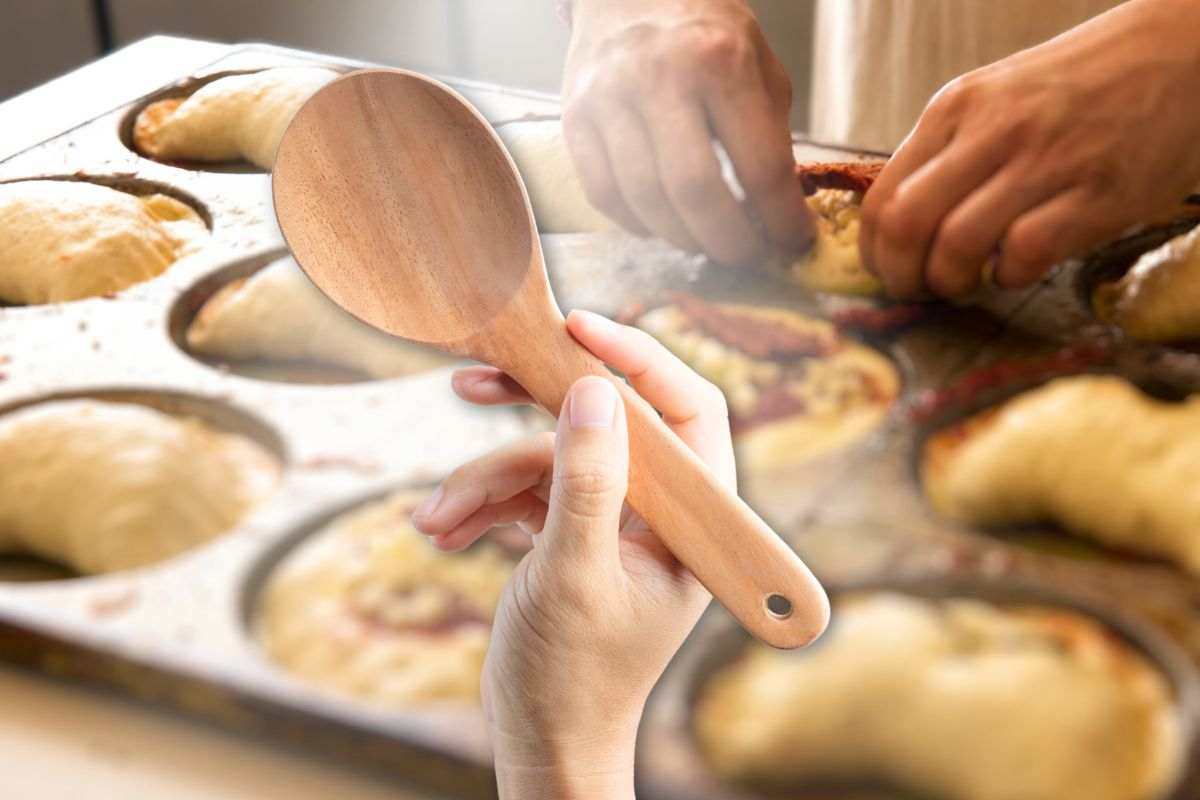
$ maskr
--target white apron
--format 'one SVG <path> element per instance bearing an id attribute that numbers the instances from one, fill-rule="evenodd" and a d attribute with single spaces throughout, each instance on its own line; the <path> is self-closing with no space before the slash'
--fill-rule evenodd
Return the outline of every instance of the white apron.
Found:
<path id="1" fill-rule="evenodd" d="M 1119 4 L 1119 0 L 818 0 L 814 30 L 813 84 L 810 99 L 810 137 L 817 142 L 885 152 L 893 151 L 912 128 L 930 97 L 945 83 L 961 74 L 1037 44 Z"/>

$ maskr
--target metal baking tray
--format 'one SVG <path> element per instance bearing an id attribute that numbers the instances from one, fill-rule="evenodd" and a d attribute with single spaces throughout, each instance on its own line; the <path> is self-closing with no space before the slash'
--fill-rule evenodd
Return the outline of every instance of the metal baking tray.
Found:
<path id="1" fill-rule="evenodd" d="M 314 746 L 361 763 L 385 767 L 431 788 L 486 798 L 495 793 L 483 720 L 479 712 L 380 712 L 352 699 L 340 700 L 289 677 L 264 659 L 249 630 L 257 593 L 273 564 L 331 515 L 394 488 L 425 485 L 463 461 L 547 425 L 543 416 L 526 410 L 469 408 L 449 392 L 448 368 L 392 380 L 318 385 L 258 380 L 201 363 L 180 349 L 180 333 L 200 303 L 229 279 L 249 274 L 285 251 L 270 208 L 269 175 L 242 165 L 193 168 L 143 159 L 128 147 L 133 117 L 147 102 L 185 92 L 221 74 L 299 63 L 351 68 L 362 64 L 313 53 L 256 45 L 231 47 L 227 55 L 189 76 L 163 75 L 163 87 L 0 162 L 0 181 L 45 177 L 99 181 L 133 192 L 166 191 L 194 205 L 211 227 L 211 241 L 158 277 L 109 297 L 58 305 L 0 308 L 0 356 L 4 356 L 0 411 L 58 396 L 116 396 L 199 418 L 252 437 L 279 456 L 286 468 L 278 491 L 237 528 L 212 543 L 165 563 L 126 573 L 57 581 L 0 583 L 0 657 L 58 675 L 98 682 L 238 728 Z M 1128 613 L 1148 627 L 1164 627 L 1200 658 L 1200 628 L 1189 619 L 1200 603 L 1194 581 L 1160 564 L 1080 561 L 945 524 L 925 509 L 915 478 L 912 454 L 928 424 L 913 421 L 922 398 L 997 360 L 1042 353 L 1063 343 L 1033 323 L 1073 292 L 1071 267 L 1032 291 L 991 293 L 979 308 L 940 308 L 899 331 L 862 337 L 895 360 L 905 385 L 891 416 L 876 435 L 777 475 L 742 475 L 744 495 L 813 563 L 819 573 L 835 581 L 924 570 L 945 574 L 1002 573 L 1054 584 L 1103 604 L 1119 576 Z M 813 296 L 770 275 L 719 267 L 660 243 L 614 233 L 542 236 L 556 294 L 563 308 L 584 307 L 614 316 L 682 290 L 713 299 L 780 305 L 824 317 L 865 301 Z M 558 113 L 554 97 L 448 79 L 495 123 Z M 858 155 L 796 141 L 800 160 L 844 160 Z M 656 696 L 650 719 L 675 700 L 667 693 Z"/>

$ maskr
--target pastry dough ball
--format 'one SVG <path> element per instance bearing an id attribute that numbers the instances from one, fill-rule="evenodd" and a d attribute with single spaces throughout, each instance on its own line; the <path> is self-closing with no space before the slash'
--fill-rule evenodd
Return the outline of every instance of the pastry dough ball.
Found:
<path id="1" fill-rule="evenodd" d="M 229 283 L 210 298 L 200 310 L 187 331 L 186 340 L 191 352 L 211 358 L 236 361 L 307 362 L 352 368 L 379 379 L 415 373 L 451 363 L 446 356 L 382 332 L 354 318 L 322 294 L 289 256 L 272 262 L 249 277 Z"/>
<path id="2" fill-rule="evenodd" d="M 646 312 L 635 324 L 653 335 L 692 368 L 721 389 L 728 401 L 739 465 L 761 472 L 796 464 L 847 445 L 870 434 L 881 426 L 900 390 L 899 376 L 889 359 L 873 349 L 842 336 L 831 323 L 788 310 L 726 303 L 711 303 L 682 295 L 675 303 Z"/>
<path id="3" fill-rule="evenodd" d="M 544 233 L 594 232 L 614 229 L 613 223 L 589 203 L 564 140 L 561 124 L 558 120 L 511 122 L 498 127 L 497 131 L 518 167 L 528 193 L 539 230 Z"/>
<path id="4" fill-rule="evenodd" d="M 0 301 L 12 304 L 39 304 L 68 301 L 112 293 L 159 275 L 178 259 L 192 251 L 208 230 L 193 208 L 162 193 L 141 197 L 85 181 L 61 180 L 34 180 L 0 184 Z"/>
<path id="5" fill-rule="evenodd" d="M 1182 738 L 1168 685 L 1160 673 L 1096 622 L 1075 613 L 1044 608 L 1004 608 L 973 600 L 930 601 L 892 593 L 856 595 L 839 603 L 832 628 L 809 652 L 787 653 L 752 643 L 741 657 L 715 674 L 699 692 L 694 722 L 698 743 L 717 773 L 729 779 L 780 786 L 822 781 L 882 783 L 897 791 L 952 800 L 1155 800 L 1173 778 L 1182 754 Z"/>
<path id="6" fill-rule="evenodd" d="M 796 280 L 812 291 L 840 294 L 871 295 L 881 293 L 882 286 L 877 278 L 866 269 L 859 254 L 858 242 L 861 219 L 861 194 L 850 190 L 820 189 L 808 197 L 807 201 L 813 212 L 815 224 L 815 235 L 811 249 L 792 264 L 791 271 Z"/>
<path id="7" fill-rule="evenodd" d="M 441 553 L 411 526 L 410 515 L 422 497 L 414 492 L 402 492 L 343 514 L 311 537 L 283 562 L 264 590 L 256 629 L 268 655 L 290 672 L 311 683 L 372 701 L 375 706 L 400 707 L 441 702 L 478 704 L 480 679 L 492 620 L 504 586 L 515 567 L 512 558 L 486 539 L 463 553 Z"/>
<path id="8" fill-rule="evenodd" d="M 338 76 L 333 70 L 310 67 L 268 69 L 248 74 L 223 77 L 206 84 L 186 98 L 161 100 L 146 106 L 135 121 L 133 140 L 138 151 L 157 160 L 174 161 L 226 162 L 244 160 L 268 170 L 272 167 L 279 142 L 291 118 L 311 95 Z"/>
<path id="9" fill-rule="evenodd" d="M 1097 313 L 1104 320 L 1118 326 L 1135 339 L 1152 342 L 1167 342 L 1200 339 L 1200 227 L 1174 238 L 1157 248 L 1144 254 L 1120 281 L 1099 286 L 1095 294 L 1094 301 Z"/>
<path id="10" fill-rule="evenodd" d="M 924 487 L 934 507 L 946 517 L 967 523 L 992 526 L 1055 522 L 1068 531 L 1120 549 L 1168 559 L 1193 572 L 1200 573 L 1200 539 L 1195 528 L 1200 516 L 1200 397 L 1176 404 L 1154 400 L 1120 377 L 1078 376 L 1058 379 L 933 436 L 927 444 L 923 461 Z"/>
<path id="11" fill-rule="evenodd" d="M 30 554 L 71 567 L 81 574 L 107 573 L 156 563 L 202 544 L 232 528 L 275 488 L 280 466 L 271 454 L 246 437 L 213 429 L 197 419 L 179 418 L 139 404 L 80 399 L 45 402 L 0 416 L 0 551 Z"/>

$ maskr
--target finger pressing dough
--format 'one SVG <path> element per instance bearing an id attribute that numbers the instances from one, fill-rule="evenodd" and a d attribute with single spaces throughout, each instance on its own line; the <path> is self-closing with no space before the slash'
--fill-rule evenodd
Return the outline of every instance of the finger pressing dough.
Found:
<path id="1" fill-rule="evenodd" d="M 31 180 L 0 184 L 0 301 L 13 304 L 39 304 L 69 301 L 116 292 L 160 275 L 176 260 L 192 251 L 208 231 L 194 208 L 163 194 L 137 196 L 86 181 L 62 180 Z"/>
<path id="2" fill-rule="evenodd" d="M 1100 285 L 1094 294 L 1094 304 L 1098 315 L 1104 320 L 1121 328 L 1134 339 L 1151 342 L 1167 342 L 1200 339 L 1200 227 L 1174 238 L 1157 248 L 1142 255 L 1130 270 L 1118 281 Z"/>
<path id="3" fill-rule="evenodd" d="M 1123 379 L 1111 376 L 1077 376 L 1058 379 L 933 435 L 926 446 L 922 467 L 925 491 L 936 510 L 954 520 L 988 526 L 1054 522 L 1066 530 L 1110 546 L 1170 560 L 1194 572 L 1200 572 L 1200 538 L 1196 530 L 1200 508 L 1200 397 L 1176 404 L 1152 399 Z"/>
<path id="4" fill-rule="evenodd" d="M 244 361 L 256 360 L 309 362 L 354 368 L 374 378 L 388 378 L 426 370 L 450 363 L 450 359 L 432 350 L 383 333 L 354 318 L 322 294 L 290 257 L 280 258 L 247 278 L 230 282 L 210 298 L 200 310 L 186 333 L 188 347 L 196 354 L 223 360 Z"/>
<path id="5" fill-rule="evenodd" d="M 1093 620 L 1073 612 L 1037 607 L 1008 608 L 966 599 L 932 601 L 888 592 L 850 596 L 838 604 L 832 628 L 810 651 L 789 653 L 752 643 L 740 657 L 711 677 L 700 690 L 694 720 L 698 742 L 713 768 L 726 779 L 793 787 L 812 781 L 879 782 L 895 790 L 951 800 L 1155 800 L 1170 782 L 1181 759 L 1182 739 L 1168 684 L 1155 668 Z"/>
<path id="6" fill-rule="evenodd" d="M 179 418 L 139 404 L 82 399 L 45 402 L 0 416 L 0 551 L 33 555 L 66 565 L 82 574 L 98 574 L 139 567 L 170 558 L 230 530 L 275 487 L 280 469 L 275 457 L 245 436 L 219 431 L 196 419 Z"/>
<path id="7" fill-rule="evenodd" d="M 136 118 L 133 134 L 134 147 L 140 152 L 156 160 L 175 161 L 226 162 L 244 160 L 268 170 L 272 167 L 279 142 L 290 120 L 303 103 L 320 88 L 338 76 L 334 70 L 311 67 L 270 68 L 253 73 L 226 76 L 205 84 L 188 97 L 165 99 L 149 104 Z"/>
<path id="8" fill-rule="evenodd" d="M 511 556 L 488 540 L 461 553 L 441 553 L 411 526 L 410 515 L 423 496 L 413 492 L 402 492 L 341 515 L 315 534 L 284 560 L 265 588 L 258 615 L 257 632 L 269 656 L 290 672 L 311 683 L 395 708 L 437 702 L 478 703 L 481 672 L 493 618 L 504 586 L 515 567 Z"/>
<path id="9" fill-rule="evenodd" d="M 815 225 L 813 242 L 810 250 L 792 263 L 790 271 L 795 280 L 810 290 L 837 294 L 872 295 L 882 291 L 882 284 L 863 265 L 858 246 L 862 197 L 882 168 L 882 163 L 854 163 L 805 164 L 797 168 L 799 179 L 804 183 Z"/>
<path id="10" fill-rule="evenodd" d="M 678 295 L 673 303 L 644 313 L 636 322 L 699 373 L 720 388 L 727 399 L 739 464 L 755 469 L 768 470 L 794 464 L 845 445 L 869 434 L 882 424 L 900 389 L 899 376 L 890 361 L 878 352 L 840 334 L 831 323 L 784 309 L 707 302 L 687 295 Z"/>
<path id="11" fill-rule="evenodd" d="M 497 131 L 517 166 L 527 190 L 539 230 L 544 233 L 565 233 L 613 230 L 613 223 L 589 203 L 563 136 L 561 122 L 557 120 L 532 120 L 511 122 L 498 126 Z"/>

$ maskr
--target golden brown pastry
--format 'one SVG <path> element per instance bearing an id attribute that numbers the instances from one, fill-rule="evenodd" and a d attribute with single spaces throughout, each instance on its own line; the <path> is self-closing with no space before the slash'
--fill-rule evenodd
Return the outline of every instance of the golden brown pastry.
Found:
<path id="1" fill-rule="evenodd" d="M 423 496 L 414 492 L 402 492 L 343 514 L 316 533 L 282 563 L 265 588 L 256 628 L 268 655 L 289 672 L 313 684 L 371 701 L 376 707 L 402 707 L 439 703 L 478 704 L 481 672 L 495 609 L 515 562 L 505 551 L 486 540 L 461 553 L 440 552 L 412 527 L 409 516 Z"/>
<path id="2" fill-rule="evenodd" d="M 106 573 L 155 563 L 196 547 L 229 530 L 274 489 L 281 468 L 273 455 L 246 437 L 216 430 L 196 419 L 175 417 L 139 404 L 82 399 L 45 402 L 0 416 L 0 551 L 33 555 L 68 566 L 82 574 Z"/>
<path id="3" fill-rule="evenodd" d="M 517 166 L 527 190 L 539 230 L 544 233 L 567 233 L 611 230 L 615 225 L 589 203 L 564 140 L 560 120 L 524 120 L 502 124 L 496 129 Z"/>
<path id="4" fill-rule="evenodd" d="M 375 378 L 397 377 L 452 363 L 447 356 L 379 331 L 349 315 L 318 290 L 289 256 L 272 262 L 249 277 L 231 282 L 216 293 L 203 305 L 185 335 L 190 351 L 210 358 L 235 361 L 306 362 L 352 368 Z"/>
<path id="5" fill-rule="evenodd" d="M 39 304 L 69 301 L 116 292 L 159 275 L 175 261 L 194 250 L 208 230 L 193 208 L 164 194 L 137 196 L 85 181 L 61 180 L 31 180 L 0 184 L 0 301 L 13 304 Z"/>
<path id="6" fill-rule="evenodd" d="M 954 520 L 988 526 L 1054 522 L 1068 531 L 1112 547 L 1168 559 L 1193 572 L 1200 572 L 1200 537 L 1196 533 L 1200 503 L 1200 397 L 1174 404 L 1151 398 L 1122 378 L 1107 376 L 1076 376 L 1057 379 L 934 435 L 926 445 L 922 467 L 925 490 L 936 510 Z"/>
<path id="7" fill-rule="evenodd" d="M 1200 339 L 1200 227 L 1176 237 L 1157 248 L 1142 255 L 1128 272 L 1118 281 L 1100 285 L 1093 296 L 1098 317 L 1121 328 L 1134 339 L 1151 342 L 1169 342 Z"/>
<path id="8" fill-rule="evenodd" d="M 244 160 L 268 170 L 273 166 L 276 149 L 289 122 L 301 105 L 320 88 L 338 76 L 333 70 L 313 67 L 285 67 L 223 77 L 204 85 L 188 97 L 160 100 L 144 108 L 135 121 L 133 136 L 134 147 L 141 153 L 157 160 L 173 161 L 227 162 Z"/>
<path id="9" fill-rule="evenodd" d="M 804 184 L 815 223 L 815 236 L 811 249 L 791 264 L 790 272 L 797 281 L 810 290 L 838 294 L 868 295 L 880 293 L 882 285 L 863 265 L 858 248 L 862 197 L 882 168 L 882 163 L 850 162 L 802 165 L 797 168 L 798 177 Z"/>
<path id="10" fill-rule="evenodd" d="M 885 592 L 849 596 L 837 605 L 831 630 L 810 651 L 789 653 L 754 644 L 701 687 L 693 720 L 699 746 L 717 773 L 735 781 L 785 786 L 817 781 L 882 783 L 897 791 L 955 800 L 1155 800 L 1169 784 L 1180 762 L 1183 742 L 1169 687 L 1158 671 L 1094 620 L 1069 611 L 1035 607 L 1007 608 L 969 599 L 936 601 Z"/>
<path id="11" fill-rule="evenodd" d="M 900 388 L 899 377 L 891 362 L 877 351 L 842 336 L 831 323 L 783 309 L 708 302 L 682 294 L 672 303 L 642 314 L 635 324 L 653 335 L 689 365 L 722 390 L 728 400 L 739 463 L 752 469 L 768 470 L 794 464 L 845 445 L 872 432 L 884 422 Z"/>

